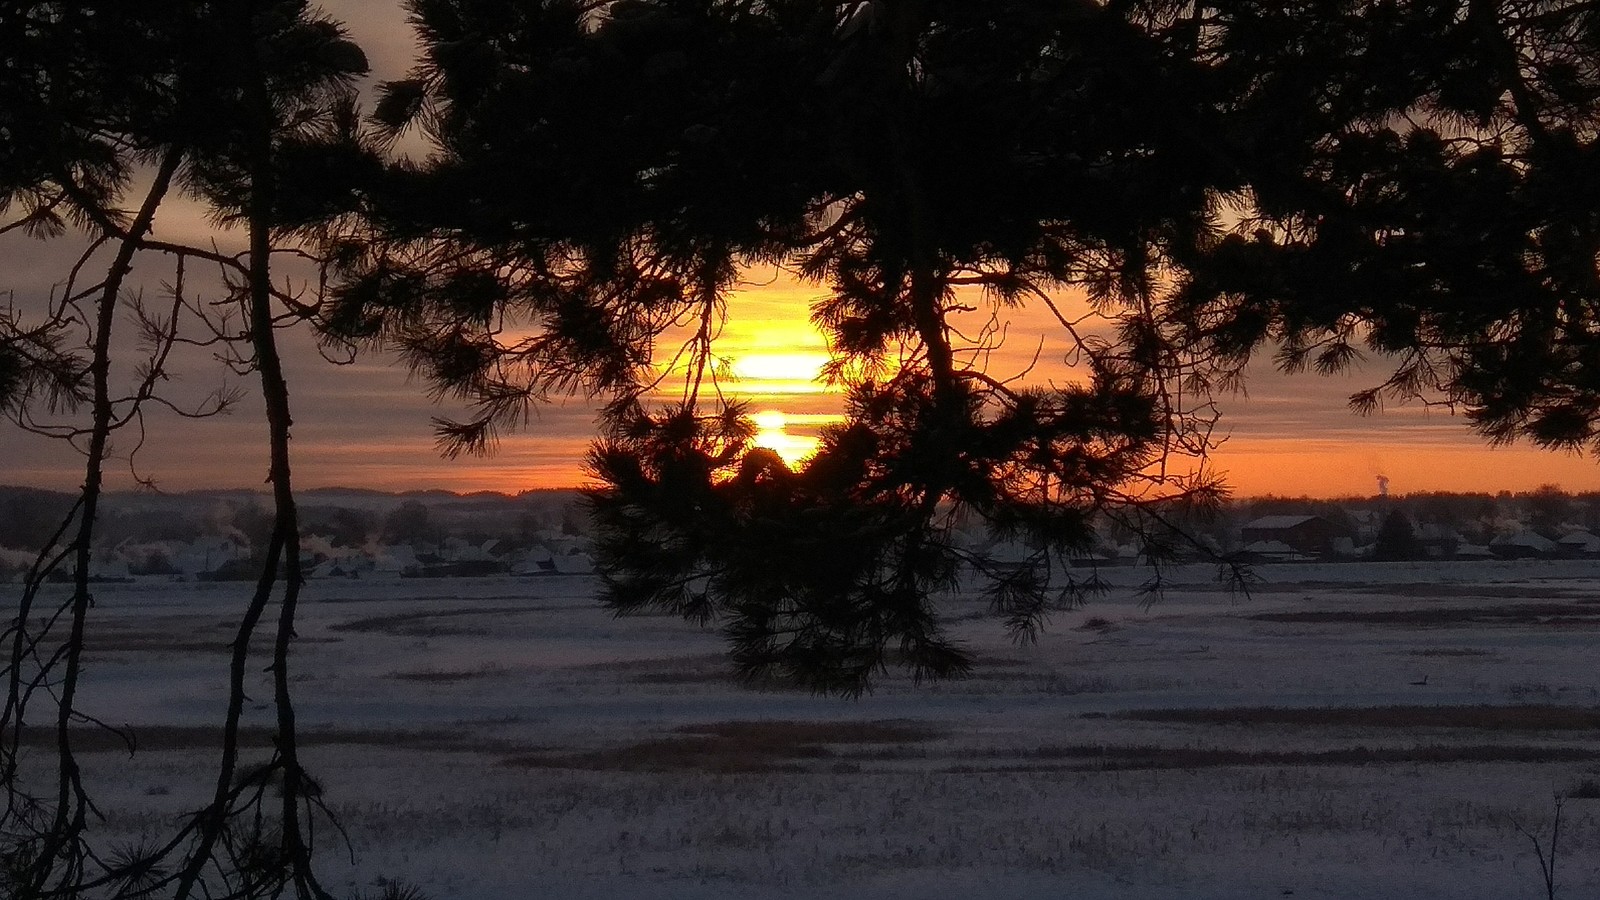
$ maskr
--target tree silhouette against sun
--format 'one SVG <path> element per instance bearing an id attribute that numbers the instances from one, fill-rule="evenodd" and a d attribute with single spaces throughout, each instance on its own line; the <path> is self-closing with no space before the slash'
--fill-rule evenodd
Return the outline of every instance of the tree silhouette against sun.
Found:
<path id="1" fill-rule="evenodd" d="M 591 456 L 607 600 L 622 611 L 659 607 L 722 626 L 744 673 L 853 694 L 888 664 L 928 676 L 962 672 L 968 660 L 939 628 L 933 599 L 970 569 L 1019 636 L 1097 584 L 1070 569 L 1109 527 L 1140 536 L 1141 552 L 1159 563 L 1183 549 L 1178 519 L 1215 502 L 1222 487 L 1203 464 L 1215 420 L 1211 391 L 1234 385 L 1246 359 L 1272 347 L 1285 367 L 1335 371 L 1367 349 L 1394 358 L 1394 377 L 1355 401 L 1369 408 L 1387 395 L 1460 404 L 1485 434 L 1572 447 L 1593 443 L 1600 392 L 1592 363 L 1600 175 L 1595 162 L 1597 12 L 1582 2 L 1245 2 L 630 0 L 623 2 L 415 0 L 425 57 L 412 77 L 389 85 L 376 115 L 390 129 L 421 128 L 439 149 L 423 166 L 397 165 L 370 191 L 368 229 L 349 240 L 330 336 L 399 346 L 440 395 L 472 400 L 477 416 L 438 424 L 447 453 L 482 451 L 550 392 L 588 391 L 608 398 L 605 434 Z M 811 318 L 829 339 L 832 375 L 848 389 L 846 417 L 797 470 L 758 445 L 742 408 L 717 403 L 712 338 L 742 269 L 781 265 L 821 289 Z M 986 367 L 1009 307 L 1048 309 L 1074 346 L 1052 386 L 1027 385 Z M 1031 553 L 1023 564 L 1002 565 L 953 541 L 954 526 L 972 519 Z M 974 293 L 991 326 L 962 331 Z M 667 391 L 662 368 L 689 374 Z"/>

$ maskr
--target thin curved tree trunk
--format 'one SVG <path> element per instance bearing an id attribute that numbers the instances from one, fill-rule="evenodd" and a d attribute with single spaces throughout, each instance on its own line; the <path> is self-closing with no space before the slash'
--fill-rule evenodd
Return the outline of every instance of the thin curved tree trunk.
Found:
<path id="1" fill-rule="evenodd" d="M 284 572 L 284 592 L 279 611 L 272 665 L 277 726 L 277 752 L 282 781 L 281 829 L 296 892 L 301 897 L 327 898 L 311 871 L 309 846 L 301 828 L 300 811 L 307 794 L 307 782 L 299 761 L 295 718 L 289 683 L 289 656 L 299 595 L 303 580 L 297 507 L 293 493 L 289 446 L 292 417 L 288 390 L 276 344 L 271 305 L 270 260 L 270 227 L 274 188 L 271 161 L 271 132 L 264 128 L 256 133 L 251 152 L 252 190 L 250 205 L 250 333 L 267 413 L 270 449 L 269 477 L 274 496 L 275 526 Z M 272 115 L 262 90 L 256 99 L 265 116 Z M 270 581 L 263 578 L 262 585 L 270 590 Z"/>
<path id="2" fill-rule="evenodd" d="M 244 300 L 250 344 L 266 410 L 269 435 L 269 474 L 274 506 L 274 524 L 262 570 L 232 649 L 229 704 L 224 724 L 223 749 L 212 803 L 202 814 L 207 820 L 198 832 L 198 843 L 179 876 L 174 898 L 184 900 L 194 893 L 228 825 L 241 789 L 237 784 L 239 741 L 250 641 L 270 600 L 281 569 L 284 589 L 274 641 L 272 666 L 277 725 L 275 758 L 266 771 L 256 773 L 258 791 L 271 772 L 281 778 L 280 847 L 297 897 L 332 900 L 311 871 L 311 849 L 302 830 L 301 809 L 308 796 L 307 779 L 300 765 L 289 679 L 289 656 L 300 589 L 303 581 L 298 515 L 293 493 L 289 446 L 292 417 L 288 390 L 275 338 L 271 286 L 272 217 L 275 195 L 273 165 L 274 111 L 260 72 L 249 13 L 241 12 L 240 45 L 245 64 L 251 67 L 244 101 L 254 110 L 254 126 L 247 137 L 249 261 Z"/>
<path id="3" fill-rule="evenodd" d="M 282 842 L 297 896 L 332 899 L 318 883 L 311 868 L 311 850 L 301 826 L 301 808 L 307 797 L 308 782 L 299 761 L 295 717 L 290 690 L 289 657 L 300 590 L 303 583 L 298 515 L 292 485 L 289 443 L 293 423 L 289 395 L 275 338 L 270 267 L 272 216 L 276 193 L 272 144 L 275 121 L 272 106 L 260 77 L 250 79 L 247 100 L 256 110 L 259 125 L 250 136 L 249 163 L 252 189 L 249 203 L 250 251 L 249 301 L 250 305 L 250 334 L 267 414 L 270 450 L 269 480 L 273 489 L 275 520 L 283 568 L 284 589 L 274 643 L 272 668 L 277 722 L 276 749 L 281 778 L 281 816 Z M 260 68 L 252 53 L 251 64 Z"/>
<path id="4" fill-rule="evenodd" d="M 90 577 L 93 541 L 107 453 L 115 412 L 109 389 L 111 344 L 120 293 L 135 255 L 171 185 L 184 152 L 173 147 L 162 157 L 154 180 L 120 244 L 101 291 L 96 314 L 90 373 L 92 382 L 92 412 L 89 444 L 85 452 L 85 479 L 81 489 L 77 523 L 71 547 L 74 589 L 70 602 L 69 634 L 62 650 L 63 675 L 60 685 L 56 721 L 58 782 L 55 811 L 23 892 L 45 893 L 59 861 L 63 866 L 56 879 L 65 891 L 81 869 L 82 858 L 71 849 L 81 837 L 91 805 L 81 783 L 81 775 L 72 744 L 71 726 L 81 718 L 75 706 L 80 677 L 88 612 L 93 604 Z M 14 693 L 23 660 L 14 654 L 12 680 Z M 20 611 L 17 640 L 21 641 L 28 610 Z M 18 698 L 8 696 L 8 706 Z"/>

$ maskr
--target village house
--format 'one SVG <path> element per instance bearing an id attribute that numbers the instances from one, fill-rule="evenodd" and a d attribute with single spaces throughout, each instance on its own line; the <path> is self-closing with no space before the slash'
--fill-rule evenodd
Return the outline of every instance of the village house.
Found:
<path id="1" fill-rule="evenodd" d="M 1247 552 L 1252 545 L 1280 544 L 1295 554 L 1313 557 L 1328 555 L 1334 550 L 1336 539 L 1341 536 L 1340 531 L 1333 523 L 1319 516 L 1307 515 L 1270 515 L 1253 520 L 1241 528 L 1241 538 Z M 1284 552 L 1279 548 L 1273 548 L 1274 553 L 1281 556 Z"/>
<path id="2" fill-rule="evenodd" d="M 1504 559 L 1542 559 L 1553 558 L 1558 555 L 1559 548 L 1557 543 L 1530 530 L 1526 530 L 1496 537 L 1489 543 L 1489 549 L 1498 557 Z"/>
<path id="3" fill-rule="evenodd" d="M 1573 558 L 1589 558 L 1600 556 L 1600 537 L 1586 530 L 1579 529 L 1563 535 L 1557 542 L 1561 555 Z"/>
<path id="4" fill-rule="evenodd" d="M 1419 552 L 1423 557 L 1431 559 L 1448 559 L 1456 557 L 1459 549 L 1465 542 L 1461 535 L 1454 529 L 1442 524 L 1432 523 L 1423 523 L 1414 527 L 1414 535 Z"/>

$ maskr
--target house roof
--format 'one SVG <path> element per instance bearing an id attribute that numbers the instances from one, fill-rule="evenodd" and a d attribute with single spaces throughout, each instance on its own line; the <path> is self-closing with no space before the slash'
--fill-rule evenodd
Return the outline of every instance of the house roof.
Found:
<path id="1" fill-rule="evenodd" d="M 1543 552 L 1548 552 L 1556 550 L 1558 544 L 1532 531 L 1523 531 L 1515 534 L 1498 536 L 1490 542 L 1490 547 L 1523 547 Z"/>
<path id="2" fill-rule="evenodd" d="M 1278 541 L 1257 541 L 1246 545 L 1242 548 L 1244 552 L 1255 554 L 1270 555 L 1299 555 L 1299 551 L 1293 547 Z"/>
<path id="3" fill-rule="evenodd" d="M 1576 549 L 1585 552 L 1595 552 L 1600 551 L 1600 537 L 1586 530 L 1577 530 L 1562 536 L 1557 543 L 1563 546 Z"/>
<path id="4" fill-rule="evenodd" d="M 1311 515 L 1269 515 L 1253 520 L 1242 527 L 1246 529 L 1259 530 L 1280 530 L 1293 528 L 1311 521 L 1320 519 L 1320 517 Z"/>

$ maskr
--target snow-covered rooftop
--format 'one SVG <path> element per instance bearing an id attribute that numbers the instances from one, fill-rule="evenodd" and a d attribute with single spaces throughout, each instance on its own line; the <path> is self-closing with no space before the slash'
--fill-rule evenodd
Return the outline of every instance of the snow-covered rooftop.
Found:
<path id="1" fill-rule="evenodd" d="M 1242 526 L 1246 529 L 1275 530 L 1293 528 L 1320 517 L 1311 515 L 1271 515 L 1258 518 Z"/>
<path id="2" fill-rule="evenodd" d="M 1559 548 L 1556 543 L 1532 531 L 1522 531 L 1512 534 L 1495 537 L 1490 543 L 1490 547 L 1521 547 L 1543 552 L 1551 552 Z"/>

